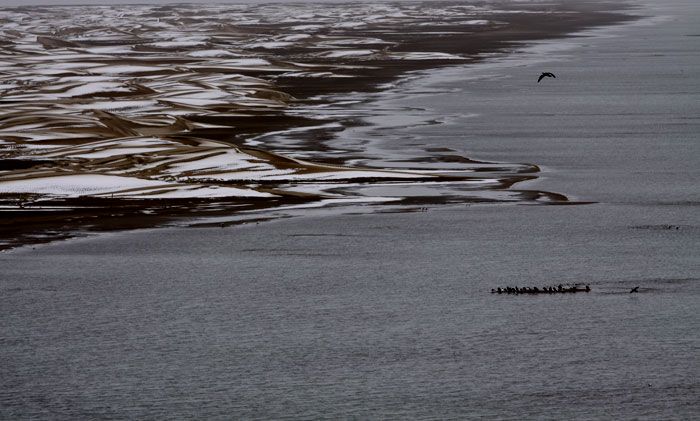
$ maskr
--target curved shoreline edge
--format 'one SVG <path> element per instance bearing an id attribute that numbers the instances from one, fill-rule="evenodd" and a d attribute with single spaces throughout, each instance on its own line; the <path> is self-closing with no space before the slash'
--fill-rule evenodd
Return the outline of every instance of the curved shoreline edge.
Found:
<path id="1" fill-rule="evenodd" d="M 357 116 L 325 119 L 288 112 L 301 106 L 326 106 L 325 98 L 353 92 L 373 92 L 408 72 L 481 61 L 483 54 L 506 49 L 515 43 L 562 37 L 593 27 L 612 25 L 634 19 L 630 14 L 613 13 L 630 7 L 594 1 L 583 4 L 562 2 L 545 11 L 534 5 L 494 3 L 493 10 L 476 11 L 467 3 L 429 3 L 410 16 L 411 26 L 402 21 L 349 24 L 335 20 L 338 26 L 312 29 L 309 22 L 267 22 L 220 29 L 206 35 L 229 48 L 213 48 L 211 43 L 174 39 L 144 43 L 145 34 L 118 35 L 98 28 L 96 38 L 80 39 L 80 26 L 38 36 L 30 43 L 21 30 L 5 31 L 3 46 L 19 71 L 35 70 L 24 82 L 11 74 L 3 79 L 1 105 L 7 112 L 1 120 L 2 157 L 0 165 L 0 204 L 3 217 L 0 250 L 72 237 L 83 232 L 154 227 L 193 216 L 216 216 L 345 197 L 339 190 L 353 191 L 363 184 L 439 181 L 473 183 L 473 192 L 458 199 L 470 203 L 520 203 L 545 199 L 545 203 L 568 203 L 566 197 L 554 193 L 510 190 L 514 184 L 534 177 L 537 170 L 517 164 L 479 162 L 458 156 L 459 168 L 444 165 L 438 173 L 416 170 L 361 168 L 345 165 L 357 155 L 308 161 L 292 158 L 297 150 L 316 152 L 326 149 L 325 140 L 352 124 L 361 124 Z M 148 6 L 146 18 L 160 22 L 176 16 L 178 21 L 203 11 L 213 13 L 200 5 Z M 270 132 L 309 127 L 295 135 L 295 145 L 251 148 L 245 142 Z M 430 204 L 453 203 L 455 196 L 448 194 L 424 199 L 409 197 L 393 201 L 414 208 Z M 40 22 L 55 13 L 70 13 L 70 8 L 55 10 L 28 8 L 2 8 L 3 13 L 31 13 Z M 46 60 L 58 61 L 59 67 L 47 70 L 52 64 L 31 58 L 38 50 Z M 431 20 L 434 9 L 451 10 L 436 23 Z M 435 155 L 436 162 L 453 165 L 455 156 Z M 314 182 L 331 187 L 310 192 L 307 187 Z M 42 82 L 41 78 L 58 78 L 65 86 Z M 530 13 L 512 13 L 515 6 L 531 8 Z M 302 36 L 313 30 L 313 43 Z M 168 90 L 177 84 L 188 86 L 179 90 Z M 237 17 L 251 12 L 236 9 Z M 320 42 L 329 48 L 318 53 Z M 116 7 L 103 10 L 118 12 Z"/>

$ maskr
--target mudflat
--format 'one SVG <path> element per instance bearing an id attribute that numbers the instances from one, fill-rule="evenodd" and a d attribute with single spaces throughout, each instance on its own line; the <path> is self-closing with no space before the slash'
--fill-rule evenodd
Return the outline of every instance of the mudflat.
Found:
<path id="1" fill-rule="evenodd" d="M 0 71 L 0 171 L 1 249 L 73 236 L 81 232 L 157 226 L 185 216 L 225 215 L 242 210 L 261 209 L 332 199 L 415 206 L 448 201 L 480 202 L 523 201 L 567 203 L 566 195 L 544 192 L 511 192 L 512 185 L 538 177 L 538 163 L 479 162 L 452 150 L 433 150 L 392 162 L 374 157 L 360 145 L 340 150 L 330 142 L 341 131 L 363 125 L 367 110 L 352 108 L 373 93 L 389 90 L 413 72 L 475 62 L 524 41 L 563 37 L 576 31 L 631 20 L 621 6 L 603 2 L 561 2 L 552 4 L 492 2 L 487 5 L 456 2 L 430 2 L 421 4 L 326 4 L 321 11 L 311 4 L 211 5 L 64 7 L 20 7 L 0 9 L 3 24 Z M 451 195 L 415 194 L 359 194 L 357 187 L 373 184 L 383 188 L 392 183 L 417 186 L 430 182 L 453 186 Z"/>

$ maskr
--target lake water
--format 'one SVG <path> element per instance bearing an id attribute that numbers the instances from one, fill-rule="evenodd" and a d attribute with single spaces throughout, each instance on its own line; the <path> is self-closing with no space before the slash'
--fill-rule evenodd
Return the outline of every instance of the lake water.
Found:
<path id="1" fill-rule="evenodd" d="M 591 205 L 462 205 L 430 207 L 426 212 L 376 212 L 368 206 L 298 210 L 294 218 L 222 228 L 157 229 L 104 235 L 0 254 L 0 384 L 0 419 L 696 419 L 700 410 L 700 165 L 700 29 L 700 3 L 675 0 L 657 6 L 650 1 L 643 12 L 656 17 L 633 24 L 590 33 L 588 37 L 545 43 L 465 69 L 448 69 L 406 85 L 400 94 L 378 98 L 376 108 L 416 107 L 444 120 L 445 124 L 396 128 L 380 139 L 370 126 L 343 134 L 337 142 L 378 137 L 371 145 L 383 157 L 407 147 L 447 147 L 474 159 L 537 164 L 543 172 L 521 187 L 560 193 Z M 497 286 L 540 286 L 579 282 L 591 285 L 592 293 L 516 296 L 489 293 Z M 558 78 L 534 83 L 541 70 L 554 72 Z"/>

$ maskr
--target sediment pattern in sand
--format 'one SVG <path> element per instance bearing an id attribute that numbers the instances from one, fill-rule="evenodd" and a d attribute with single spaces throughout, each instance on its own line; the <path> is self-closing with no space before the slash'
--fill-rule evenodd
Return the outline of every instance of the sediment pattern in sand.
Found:
<path id="1" fill-rule="evenodd" d="M 38 220 L 94 218 L 96 209 L 109 209 L 104 216 L 123 216 L 111 210 L 121 208 L 149 219 L 154 210 L 178 206 L 192 210 L 217 200 L 260 209 L 297 201 L 387 203 L 414 208 L 438 203 L 566 203 L 568 198 L 558 194 L 511 189 L 516 183 L 536 177 L 537 165 L 477 162 L 448 149 L 411 156 L 371 156 L 358 145 L 350 151 L 337 150 L 327 141 L 350 124 L 359 124 L 369 111 L 354 108 L 365 92 L 379 92 L 411 71 L 469 63 L 509 41 L 570 31 L 578 24 L 591 25 L 595 19 L 577 23 L 579 12 L 566 6 L 535 2 L 450 3 L 316 4 L 19 7 L 0 9 L 0 202 L 6 228 L 43 229 L 35 217 L 36 210 L 62 211 Z M 541 33 L 534 35 L 532 24 L 536 22 Z M 269 134 L 279 134 L 273 142 Z"/>
<path id="2" fill-rule="evenodd" d="M 193 6 L 135 6 L 10 8 L 0 11 L 2 56 L 0 62 L 0 145 L 5 162 L 0 177 L 0 193 L 35 194 L 32 198 L 107 195 L 111 197 L 268 197 L 274 183 L 396 179 L 426 180 L 436 175 L 413 171 L 379 170 L 308 162 L 267 151 L 241 147 L 252 132 L 245 129 L 257 120 L 281 118 L 300 101 L 277 85 L 279 80 L 297 79 L 296 86 L 352 77 L 361 87 L 364 71 L 394 61 L 446 60 L 463 61 L 469 57 L 437 51 L 405 51 L 393 35 L 398 29 L 434 34 L 436 27 L 459 27 L 464 32 L 488 30 L 507 23 L 487 19 L 499 10 L 473 5 L 416 4 L 364 5 L 335 5 Z M 303 124 L 317 127 L 328 122 L 306 114 Z M 283 130 L 295 127 L 293 122 L 282 126 Z M 492 181 L 482 185 L 491 189 Z"/>

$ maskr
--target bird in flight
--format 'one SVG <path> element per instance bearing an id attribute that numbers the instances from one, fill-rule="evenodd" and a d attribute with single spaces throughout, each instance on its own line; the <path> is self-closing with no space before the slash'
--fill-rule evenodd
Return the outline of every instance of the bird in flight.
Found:
<path id="1" fill-rule="evenodd" d="M 556 77 L 553 73 L 549 72 L 544 72 L 539 76 L 538 80 L 538 84 L 544 77 L 549 77 L 556 78 Z"/>
<path id="2" fill-rule="evenodd" d="M 634 293 L 638 292 L 639 286 L 632 288 L 630 292 L 630 293 Z"/>

